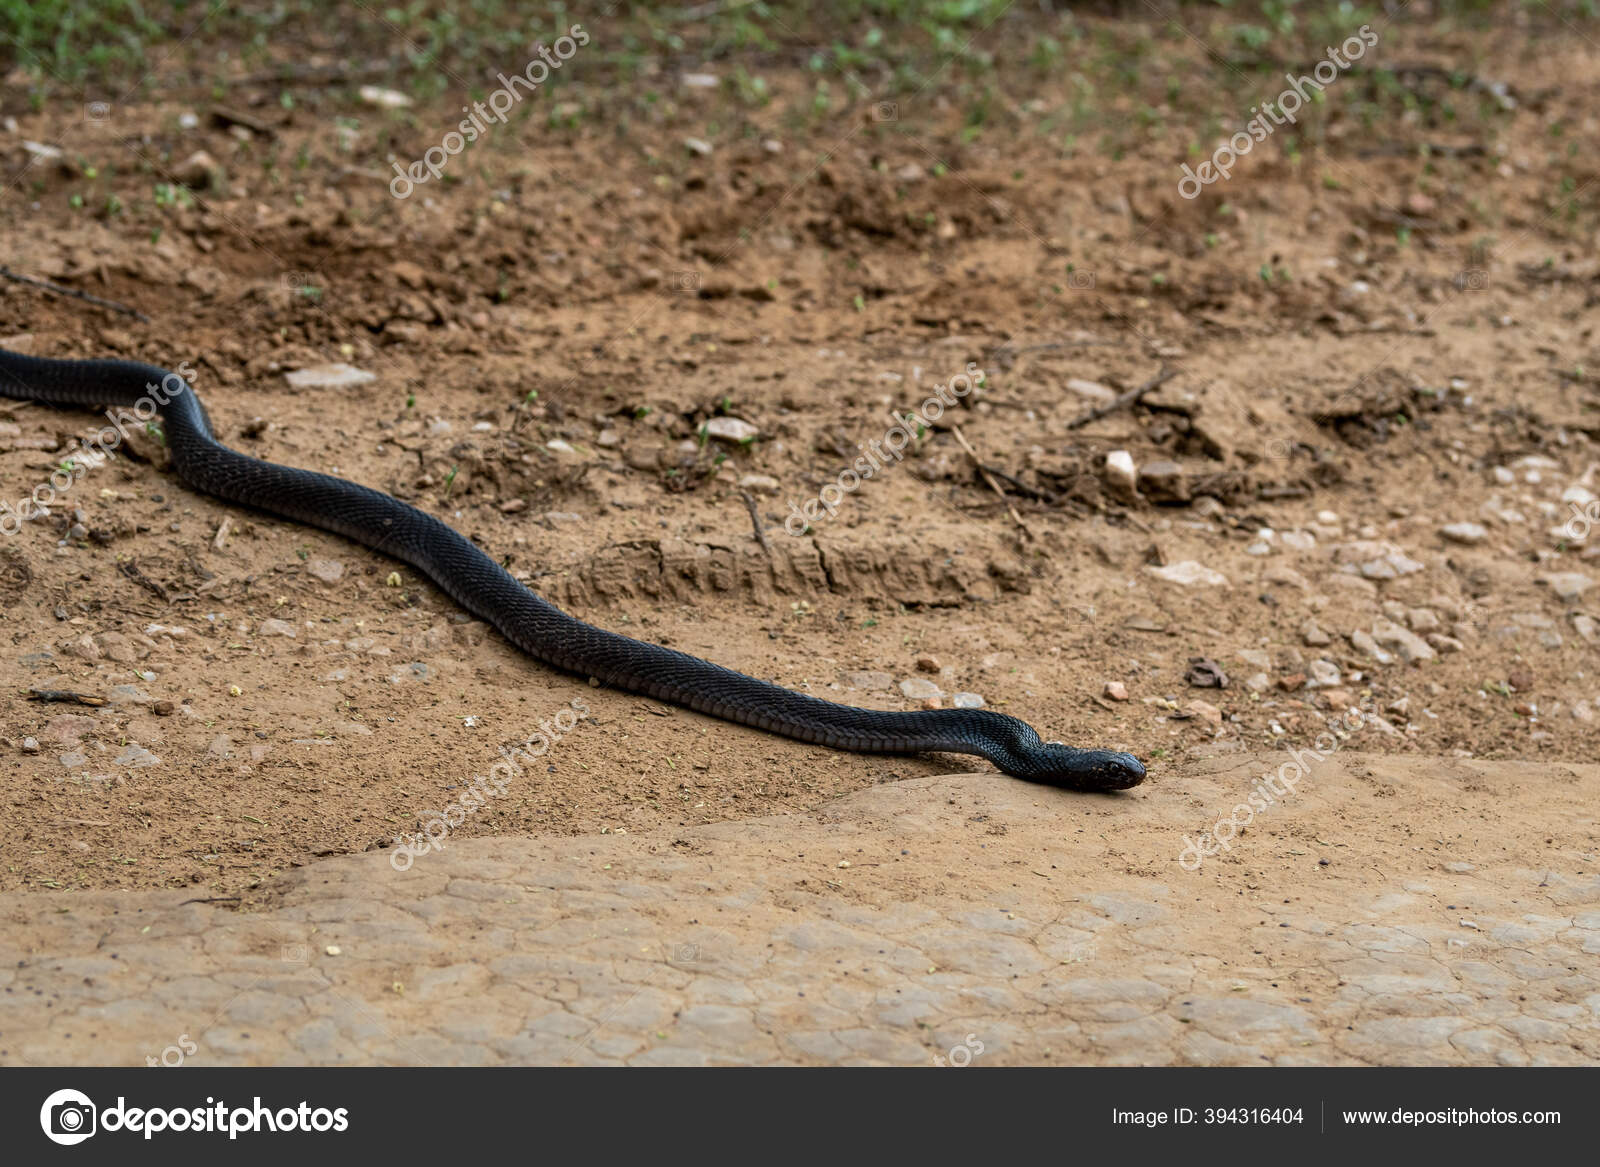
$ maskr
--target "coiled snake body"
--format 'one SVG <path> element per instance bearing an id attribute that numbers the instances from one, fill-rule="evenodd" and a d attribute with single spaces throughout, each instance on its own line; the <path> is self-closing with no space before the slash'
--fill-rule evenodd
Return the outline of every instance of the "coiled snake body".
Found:
<path id="1" fill-rule="evenodd" d="M 687 654 L 599 629 L 564 613 L 529 590 L 477 546 L 438 519 L 381 492 L 323 474 L 262 461 L 231 450 L 217 441 L 203 405 L 183 379 L 153 366 L 118 360 L 59 360 L 31 357 L 0 350 L 0 395 L 64 406 L 134 408 L 150 401 L 158 386 L 174 387 L 155 396 L 175 470 L 186 484 L 212 495 L 344 536 L 417 568 L 466 610 L 488 622 L 527 654 L 553 667 L 713 716 L 807 742 L 855 752 L 897 754 L 937 751 L 979 755 L 1018 778 L 1080 790 L 1114 790 L 1135 786 L 1146 770 L 1131 753 L 1081 749 L 1045 742 L 1023 721 L 989 710 L 876 711 L 826 702 L 735 672 Z"/>

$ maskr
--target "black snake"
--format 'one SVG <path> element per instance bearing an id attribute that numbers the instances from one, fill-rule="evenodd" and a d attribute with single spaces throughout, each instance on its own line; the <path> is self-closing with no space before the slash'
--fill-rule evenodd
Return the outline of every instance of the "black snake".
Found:
<path id="1" fill-rule="evenodd" d="M 205 408 L 183 378 L 153 366 L 120 360 L 64 360 L 37 358 L 0 350 L 0 395 L 61 406 L 135 408 L 159 409 L 174 468 L 184 482 L 201 491 L 349 538 L 417 568 L 465 609 L 488 622 L 525 653 L 556 668 L 720 718 L 830 748 L 866 753 L 907 754 L 936 751 L 978 755 L 1018 778 L 1086 791 L 1123 790 L 1144 780 L 1145 767 L 1128 752 L 1078 749 L 1043 740 L 1022 720 L 989 710 L 947 709 L 912 712 L 885 712 L 830 703 L 744 675 L 687 654 L 596 628 L 561 611 L 529 590 L 476 545 L 438 519 L 381 492 L 324 474 L 277 465 L 240 454 L 217 442 Z"/>

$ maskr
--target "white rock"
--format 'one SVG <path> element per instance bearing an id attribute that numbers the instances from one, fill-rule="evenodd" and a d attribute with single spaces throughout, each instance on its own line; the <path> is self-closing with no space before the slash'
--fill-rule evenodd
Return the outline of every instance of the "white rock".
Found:
<path id="1" fill-rule="evenodd" d="M 326 583 L 334 583 L 341 579 L 345 570 L 341 562 L 323 558 L 311 558 L 306 561 L 305 566 L 307 573 Z"/>
<path id="2" fill-rule="evenodd" d="M 128 742 L 115 759 L 113 764 L 138 769 L 160 764 L 161 759 L 148 749 L 135 742 Z"/>
<path id="3" fill-rule="evenodd" d="M 1594 586 L 1594 580 L 1586 575 L 1576 572 L 1559 572 L 1543 577 L 1541 582 L 1545 583 L 1558 598 L 1565 602 L 1573 602 Z"/>
<path id="4" fill-rule="evenodd" d="M 1303 624 L 1301 630 L 1301 636 L 1304 643 L 1312 647 L 1328 646 L 1331 642 L 1331 638 L 1327 632 L 1322 629 L 1314 619 L 1310 619 Z"/>
<path id="5" fill-rule="evenodd" d="M 1439 534 L 1446 540 L 1465 545 L 1475 545 L 1484 542 L 1488 536 L 1488 530 L 1480 524 L 1468 521 L 1447 524 L 1440 528 Z"/>
<path id="6" fill-rule="evenodd" d="M 174 173 L 185 185 L 198 189 L 209 186 L 221 172 L 220 165 L 213 156 L 203 150 L 194 152 L 174 167 Z"/>
<path id="7" fill-rule="evenodd" d="M 412 105 L 412 100 L 408 95 L 394 90 L 372 85 L 363 85 L 358 91 L 360 99 L 370 105 L 386 109 L 403 108 Z"/>
<path id="8" fill-rule="evenodd" d="M 937 685 L 930 681 L 920 678 L 911 678 L 899 682 L 899 688 L 903 696 L 912 699 L 925 699 L 943 697 L 943 692 Z"/>
<path id="9" fill-rule="evenodd" d="M 766 475 L 752 473 L 743 475 L 738 481 L 738 486 L 742 489 L 765 494 L 774 495 L 780 492 L 781 484 L 776 478 Z"/>
<path id="10" fill-rule="evenodd" d="M 1108 486 L 1113 493 L 1125 498 L 1134 497 L 1137 474 L 1135 464 L 1131 454 L 1125 450 L 1116 450 L 1108 453 L 1105 460 L 1105 475 Z"/>
<path id="11" fill-rule="evenodd" d="M 953 708 L 976 709 L 982 708 L 986 705 L 983 697 L 978 694 L 964 691 L 953 694 L 951 698 L 951 703 Z"/>
<path id="12" fill-rule="evenodd" d="M 1310 662 L 1308 669 L 1308 687 L 1333 687 L 1339 685 L 1341 680 L 1340 670 L 1334 663 L 1324 659 L 1318 659 Z"/>
<path id="13" fill-rule="evenodd" d="M 1438 616 L 1430 609 L 1424 608 L 1415 608 L 1408 611 L 1405 616 L 1405 622 L 1411 630 L 1421 635 L 1425 635 L 1439 630 L 1441 626 Z"/>
<path id="14" fill-rule="evenodd" d="M 747 443 L 759 437 L 760 432 L 756 426 L 740 418 L 725 416 L 710 418 L 705 424 L 705 431 L 708 437 L 735 444 Z"/>
<path id="15" fill-rule="evenodd" d="M 1350 633 L 1350 639 L 1354 647 L 1371 657 L 1379 663 L 1387 665 L 1393 663 L 1394 657 L 1379 646 L 1372 634 L 1364 630 L 1358 629 Z"/>
<path id="16" fill-rule="evenodd" d="M 333 363 L 299 369 L 285 374 L 286 379 L 291 386 L 298 388 L 340 388 L 367 384 L 376 380 L 376 375 L 343 363 Z"/>
<path id="17" fill-rule="evenodd" d="M 292 638 L 297 637 L 297 631 L 291 624 L 280 619 L 270 618 L 263 620 L 257 631 L 258 636 L 278 636 Z"/>
<path id="18" fill-rule="evenodd" d="M 1114 391 L 1104 385 L 1090 381 L 1071 377 L 1066 383 L 1066 389 L 1088 399 L 1101 402 L 1108 402 L 1114 399 L 1116 395 Z"/>
<path id="19" fill-rule="evenodd" d="M 1199 586 L 1216 587 L 1229 587 L 1229 582 L 1223 574 L 1194 561 L 1181 561 L 1170 565 L 1160 566 L 1149 566 L 1145 569 L 1147 573 L 1168 582 L 1187 587 Z"/>
<path id="20" fill-rule="evenodd" d="M 1434 659 L 1438 653 L 1429 644 L 1416 634 L 1386 618 L 1380 618 L 1373 621 L 1372 636 L 1379 645 L 1396 650 L 1408 663 Z"/>

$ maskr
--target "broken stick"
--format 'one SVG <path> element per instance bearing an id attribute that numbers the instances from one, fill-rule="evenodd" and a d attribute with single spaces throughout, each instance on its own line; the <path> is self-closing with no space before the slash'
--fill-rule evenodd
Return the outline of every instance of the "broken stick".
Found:
<path id="1" fill-rule="evenodd" d="M 1082 427 L 1136 403 L 1144 396 L 1177 375 L 1182 370 L 1164 365 L 1157 374 L 1139 386 L 1120 395 L 1110 402 L 1094 409 L 1066 423 L 1066 428 L 1070 430 Z"/>

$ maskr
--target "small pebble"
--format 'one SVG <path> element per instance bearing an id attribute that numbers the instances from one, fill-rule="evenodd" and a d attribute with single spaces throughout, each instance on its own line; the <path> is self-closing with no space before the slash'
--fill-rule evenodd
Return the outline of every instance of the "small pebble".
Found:
<path id="1" fill-rule="evenodd" d="M 1484 542 L 1488 536 L 1488 530 L 1480 524 L 1472 522 L 1457 522 L 1448 524 L 1440 528 L 1440 534 L 1445 540 L 1465 545 L 1475 545 Z"/>
<path id="2" fill-rule="evenodd" d="M 326 583 L 333 583 L 341 579 L 344 573 L 344 567 L 341 562 L 322 558 L 312 558 L 305 561 L 305 568 L 308 574 Z"/>

